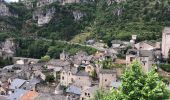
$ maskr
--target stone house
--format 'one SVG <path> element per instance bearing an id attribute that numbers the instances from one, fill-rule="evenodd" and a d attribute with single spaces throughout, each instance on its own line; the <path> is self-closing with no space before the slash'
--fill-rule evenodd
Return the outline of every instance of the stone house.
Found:
<path id="1" fill-rule="evenodd" d="M 66 67 L 65 69 L 64 67 L 60 74 L 60 82 L 62 86 L 67 86 L 71 84 L 73 84 L 80 87 L 87 86 L 91 86 L 92 82 L 91 84 L 92 79 L 90 78 L 88 73 L 84 71 L 78 71 L 78 68 L 74 67 L 72 68 Z"/>
<path id="2" fill-rule="evenodd" d="M 78 67 L 77 68 L 82 64 L 89 64 L 90 59 L 91 61 L 91 56 L 88 56 L 86 52 L 81 51 L 77 53 L 75 54 L 77 55 L 73 55 L 75 56 L 70 57 L 70 59 L 74 65 L 74 67 Z"/>
<path id="3" fill-rule="evenodd" d="M 112 40 L 111 42 L 112 44 L 112 48 L 118 48 L 123 45 L 123 41 L 117 40 Z"/>
<path id="4" fill-rule="evenodd" d="M 89 64 L 85 66 L 85 73 L 86 71 L 89 75 L 90 74 L 95 70 L 95 66 L 91 64 Z"/>
<path id="5" fill-rule="evenodd" d="M 141 41 L 143 42 L 140 42 L 136 44 L 135 43 L 135 48 L 138 50 L 149 50 L 160 49 L 160 43 L 158 42 L 145 41 Z"/>
<path id="6" fill-rule="evenodd" d="M 140 55 L 138 59 L 140 60 L 143 66 L 143 70 L 146 72 L 149 72 L 151 69 L 153 65 L 155 60 L 154 59 L 153 51 L 149 51 L 143 50 L 141 52 L 140 50 Z"/>
<path id="7" fill-rule="evenodd" d="M 47 64 L 47 69 L 54 69 L 58 67 L 62 68 L 63 67 L 70 66 L 71 63 L 70 62 L 58 59 L 51 59 Z"/>
<path id="8" fill-rule="evenodd" d="M 138 56 L 137 52 L 138 54 L 138 50 L 134 49 L 129 49 L 126 54 L 126 65 L 128 65 L 132 63 L 134 59 L 136 59 Z"/>
<path id="9" fill-rule="evenodd" d="M 6 83 L 1 83 L 0 86 L 0 95 L 7 95 L 9 90 L 9 82 L 4 82 Z"/>
<path id="10" fill-rule="evenodd" d="M 98 88 L 98 86 L 93 86 L 91 87 L 84 87 L 82 91 L 80 96 L 80 100 L 91 100 L 95 94 Z"/>
<path id="11" fill-rule="evenodd" d="M 33 75 L 34 73 L 34 77 L 38 77 L 45 81 L 46 77 L 47 76 L 43 73 L 41 72 L 43 71 L 34 71 Z"/>
<path id="12" fill-rule="evenodd" d="M 66 90 L 67 95 L 66 100 L 79 100 L 81 93 L 82 89 L 81 88 L 74 85 L 70 85 Z"/>
<path id="13" fill-rule="evenodd" d="M 103 69 L 104 70 L 100 70 L 99 77 L 99 88 L 105 88 L 103 89 L 108 88 L 109 88 L 109 87 L 111 83 L 111 82 L 115 81 L 116 82 L 117 81 L 117 77 L 116 72 L 115 70 L 111 70 Z"/>
<path id="14" fill-rule="evenodd" d="M 63 50 L 63 51 L 60 55 L 60 60 L 68 60 L 69 58 L 69 54 Z"/>
<path id="15" fill-rule="evenodd" d="M 74 85 L 78 86 L 82 88 L 85 86 L 91 86 L 92 84 L 92 79 L 87 72 L 83 71 L 80 71 L 76 73 L 75 76 Z"/>
<path id="16" fill-rule="evenodd" d="M 127 66 L 132 63 L 133 60 L 136 59 L 140 61 L 143 66 L 143 70 L 146 72 L 150 71 L 152 67 L 153 63 L 154 65 L 155 58 L 153 52 L 154 51 L 142 50 L 129 49 L 126 55 L 126 64 Z"/>
<path id="17" fill-rule="evenodd" d="M 170 49 L 170 27 L 165 27 L 162 34 L 162 52 L 163 58 L 168 58 L 168 53 Z"/>
<path id="18" fill-rule="evenodd" d="M 77 68 L 72 68 L 66 67 L 65 69 L 64 67 L 60 74 L 60 82 L 62 86 L 67 86 L 71 84 L 75 81 L 75 75 L 77 72 Z"/>

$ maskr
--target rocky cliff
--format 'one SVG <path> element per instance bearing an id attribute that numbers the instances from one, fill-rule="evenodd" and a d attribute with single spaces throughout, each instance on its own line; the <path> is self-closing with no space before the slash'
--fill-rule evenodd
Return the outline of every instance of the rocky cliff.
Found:
<path id="1" fill-rule="evenodd" d="M 70 40 L 76 35 L 83 33 L 89 33 L 88 38 L 92 38 L 101 39 L 107 42 L 113 40 L 111 39 L 116 39 L 129 40 L 132 34 L 137 34 L 139 40 L 148 39 L 159 39 L 162 28 L 166 26 L 170 26 L 169 17 L 170 12 L 169 8 L 170 8 L 170 0 L 153 0 L 149 1 L 145 0 L 21 0 L 17 3 L 11 3 L 9 4 L 1 1 L 0 6 L 0 32 L 12 33 L 12 36 L 17 36 L 19 35 L 25 37 L 31 36 L 32 37 L 40 37 L 52 39 Z"/>

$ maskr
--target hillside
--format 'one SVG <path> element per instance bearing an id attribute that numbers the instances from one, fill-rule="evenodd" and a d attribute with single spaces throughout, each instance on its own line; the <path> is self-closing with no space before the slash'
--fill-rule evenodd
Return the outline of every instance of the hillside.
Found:
<path id="1" fill-rule="evenodd" d="M 68 2 L 61 2 L 63 3 L 57 1 L 49 3 L 45 3 L 44 5 L 36 5 L 41 4 L 40 0 L 37 1 L 33 1 L 29 3 L 33 5 L 31 6 L 25 5 L 24 2 L 6 4 L 9 9 L 9 12 L 16 15 L 11 15 L 6 17 L 6 15 L 0 15 L 0 24 L 1 32 L 6 33 L 11 33 L 10 35 L 17 37 L 18 36 L 22 36 L 26 37 L 29 36 L 38 37 L 42 37 L 59 40 L 70 40 L 74 38 L 77 34 L 84 33 L 90 33 L 87 38 L 103 39 L 106 42 L 111 41 L 109 40 L 116 39 L 129 40 L 132 33 L 133 34 L 137 34 L 139 40 L 149 39 L 148 40 L 155 39 L 153 40 L 159 39 L 161 34 L 162 28 L 166 26 L 170 26 L 170 1 L 166 0 L 106 0 L 85 0 L 74 2 L 70 2 L 72 0 L 67 0 Z"/>

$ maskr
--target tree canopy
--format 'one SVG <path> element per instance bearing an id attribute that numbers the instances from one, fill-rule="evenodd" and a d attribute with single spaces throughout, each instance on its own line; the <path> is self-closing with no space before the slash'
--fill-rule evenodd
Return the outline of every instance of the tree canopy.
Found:
<path id="1" fill-rule="evenodd" d="M 96 99 L 95 97 L 94 100 L 130 100 L 164 100 L 169 98 L 169 92 L 167 89 L 166 85 L 161 79 L 156 72 L 155 69 L 152 70 L 148 73 L 143 72 L 142 70 L 142 66 L 138 61 L 134 61 L 130 66 L 130 68 L 126 70 L 124 74 L 123 74 L 121 78 L 122 84 L 119 89 L 115 90 L 113 89 L 107 93 L 103 92 L 105 94 L 103 94 L 99 92 L 96 94 L 98 95 L 102 94 L 101 98 Z"/>

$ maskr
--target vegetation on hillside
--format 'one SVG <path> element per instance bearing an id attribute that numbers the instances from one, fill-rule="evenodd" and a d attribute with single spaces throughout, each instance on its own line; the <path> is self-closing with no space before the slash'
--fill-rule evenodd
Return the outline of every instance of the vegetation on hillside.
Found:
<path id="1" fill-rule="evenodd" d="M 137 34 L 139 40 L 148 39 L 148 40 L 157 39 L 161 37 L 160 33 L 161 33 L 163 27 L 168 26 L 170 25 L 170 20 L 169 22 L 170 16 L 167 15 L 170 14 L 169 5 L 170 7 L 170 1 L 166 0 L 159 0 L 161 1 L 155 0 L 126 0 L 126 2 L 118 3 L 114 3 L 108 6 L 107 4 L 107 0 L 98 0 L 98 4 L 96 8 L 96 17 L 94 26 L 94 36 L 104 40 L 107 41 L 110 39 L 116 39 L 129 40 L 132 33 L 133 34 Z"/>
<path id="2" fill-rule="evenodd" d="M 33 36 L 46 37 L 44 38 L 68 40 L 72 39 L 76 35 L 82 33 L 88 33 L 92 34 L 86 38 L 93 37 L 97 39 L 102 39 L 106 42 L 110 41 L 113 39 L 117 39 L 128 40 L 131 38 L 131 34 L 138 34 L 138 40 L 148 39 L 150 40 L 155 39 L 159 39 L 161 36 L 161 32 L 164 26 L 170 26 L 170 9 L 169 11 L 170 1 L 168 0 L 130 0 L 126 0 L 125 2 L 117 3 L 115 2 L 109 5 L 107 0 L 97 0 L 92 3 L 84 3 L 72 4 L 60 5 L 56 2 L 50 5 L 44 7 L 43 9 L 47 9 L 53 7 L 56 9 L 55 15 L 51 21 L 47 24 L 42 27 L 37 27 L 35 21 L 31 21 L 33 11 L 37 9 L 36 8 L 28 10 L 22 3 L 12 3 L 8 5 L 10 7 L 10 11 L 19 15 L 19 17 L 14 19 L 9 17 L 8 18 L 1 19 L 13 27 L 17 27 L 15 31 L 17 33 L 24 33 L 22 34 L 28 33 L 27 35 L 33 34 Z M 86 15 L 79 21 L 75 21 L 73 15 L 73 11 L 80 11 Z M 30 26 L 27 26 L 26 22 L 30 19 L 30 23 L 29 21 Z M 12 29 L 11 32 L 15 32 Z"/>
<path id="3" fill-rule="evenodd" d="M 89 47 L 85 46 L 81 46 L 77 44 L 70 44 L 62 42 L 55 41 L 41 40 L 25 39 L 17 39 L 16 42 L 17 40 L 18 47 L 16 51 L 17 51 L 16 54 L 17 56 L 26 57 L 35 58 L 39 58 L 39 59 L 44 56 L 47 55 L 48 55 L 52 58 L 59 58 L 60 54 L 64 49 L 65 51 L 70 53 L 70 55 L 72 55 L 78 52 L 79 51 L 84 51 L 88 53 L 88 54 L 92 54 L 96 52 L 96 49 Z"/>

